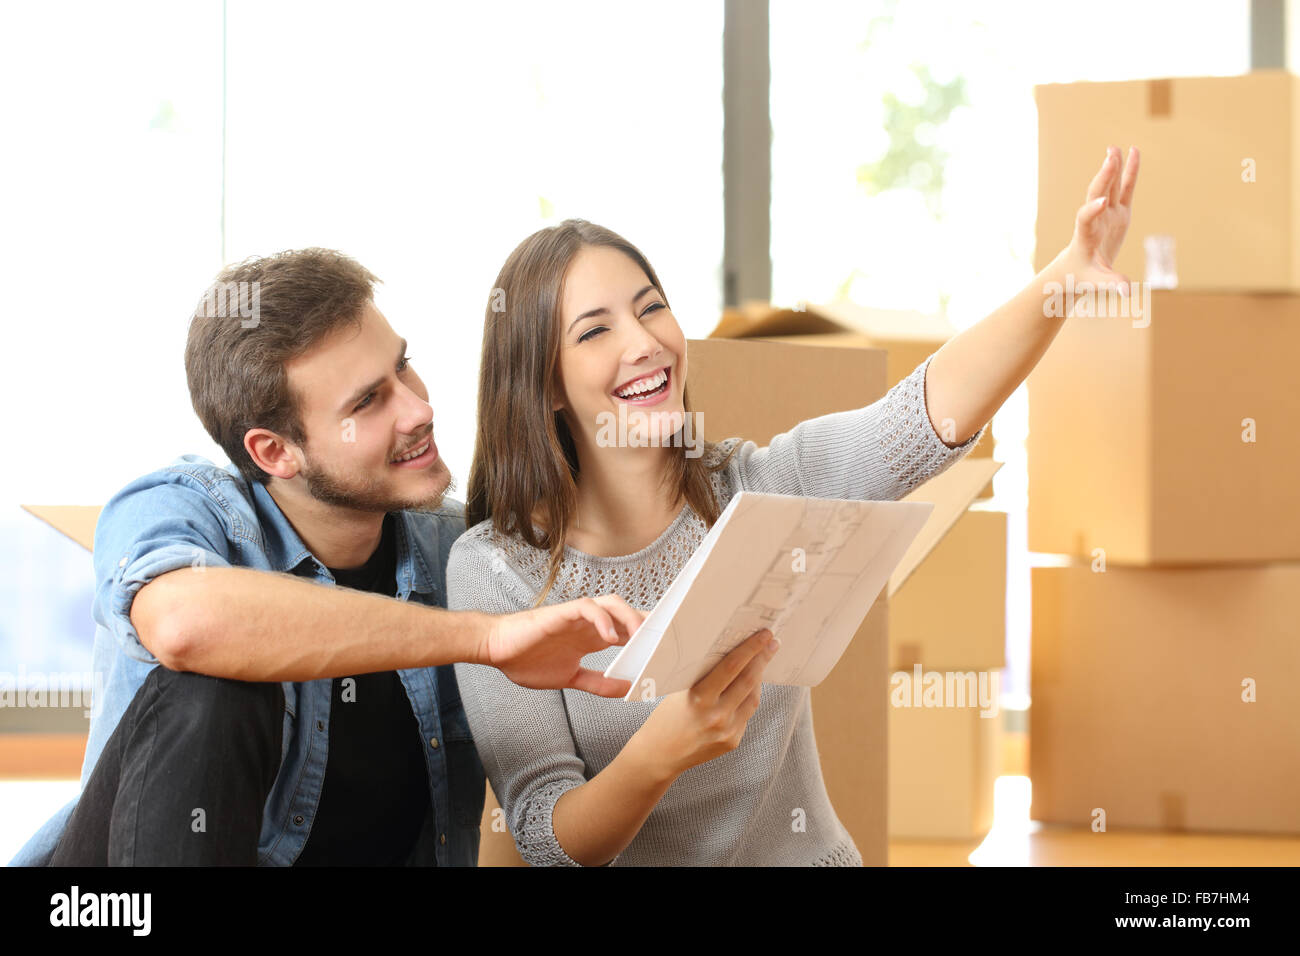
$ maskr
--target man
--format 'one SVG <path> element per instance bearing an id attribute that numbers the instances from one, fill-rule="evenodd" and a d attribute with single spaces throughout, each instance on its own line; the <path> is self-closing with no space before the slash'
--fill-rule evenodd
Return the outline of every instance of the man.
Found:
<path id="1" fill-rule="evenodd" d="M 500 617 L 445 610 L 445 562 L 453 540 L 464 530 L 463 505 L 445 497 L 454 485 L 434 441 L 428 395 L 399 338 L 372 302 L 374 276 L 356 262 L 330 250 L 310 249 L 247 261 L 224 270 L 191 321 L 185 359 L 193 408 L 232 463 L 225 469 L 191 455 L 129 484 L 104 507 L 95 534 L 94 667 L 106 680 L 91 723 L 80 796 L 46 824 L 13 860 L 17 865 L 291 864 L 474 865 L 477 859 L 485 779 L 464 715 L 451 663 L 490 663 L 521 685 L 621 696 L 629 685 L 581 668 L 582 656 L 628 638 L 643 616 L 613 596 Z"/>

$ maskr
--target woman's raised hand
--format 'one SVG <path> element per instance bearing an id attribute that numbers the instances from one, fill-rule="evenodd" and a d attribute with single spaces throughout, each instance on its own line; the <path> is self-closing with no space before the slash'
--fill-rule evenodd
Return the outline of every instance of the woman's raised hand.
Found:
<path id="1" fill-rule="evenodd" d="M 1138 175 L 1140 155 L 1136 147 L 1130 148 L 1126 163 L 1117 147 L 1110 147 L 1100 169 L 1090 184 L 1084 205 L 1078 210 L 1073 236 L 1066 252 L 1067 270 L 1073 274 L 1076 284 L 1082 281 L 1091 282 L 1098 289 L 1119 286 L 1127 287 L 1128 279 L 1114 270 L 1113 265 L 1117 258 L 1131 219 L 1131 208 Z"/>
<path id="2" fill-rule="evenodd" d="M 639 738 L 642 752 L 651 756 L 666 774 L 673 776 L 738 747 L 749 719 L 759 707 L 762 673 L 780 646 L 771 631 L 766 629 L 756 632 L 734 649 L 691 688 L 664 697 L 634 737 Z"/>

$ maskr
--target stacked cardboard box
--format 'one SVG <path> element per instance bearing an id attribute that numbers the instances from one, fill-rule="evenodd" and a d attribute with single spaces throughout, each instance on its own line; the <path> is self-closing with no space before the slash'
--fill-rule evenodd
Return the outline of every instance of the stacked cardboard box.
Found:
<path id="1" fill-rule="evenodd" d="M 999 765 L 1002 718 L 998 698 L 1001 670 L 1005 665 L 1005 625 L 1007 534 L 1006 514 L 976 504 L 966 511 L 891 601 L 889 622 L 891 669 L 888 763 L 890 837 L 894 838 L 980 840 L 992 826 L 994 789 Z M 944 700 L 945 707 L 915 706 L 916 679 L 936 674 L 988 688 L 986 699 Z M 952 494 L 945 486 L 963 481 L 969 462 L 965 460 L 907 496 L 907 500 L 934 500 Z"/>
<path id="2" fill-rule="evenodd" d="M 1086 565 L 1033 568 L 1033 658 L 1031 724 L 1031 768 L 1035 819 L 1089 826 L 1101 809 L 1108 827 L 1300 833 L 1300 709 L 1294 690 L 1300 680 L 1300 563 L 1279 563 L 1260 566 L 1188 568 L 1110 568 L 1099 574 Z"/>
<path id="3" fill-rule="evenodd" d="M 1293 475 L 1300 461 L 1292 435 L 1300 410 L 1294 365 L 1300 346 L 1300 184 L 1293 179 L 1300 81 L 1286 72 L 1261 72 L 1242 76 L 1040 87 L 1039 261 L 1042 266 L 1068 241 L 1083 184 L 1090 180 L 1108 145 L 1136 145 L 1143 154 L 1132 222 L 1117 268 L 1136 281 L 1150 275 L 1170 287 L 1151 292 L 1141 317 L 1071 317 L 1029 379 L 1029 550 L 1067 555 L 1066 565 L 1033 570 L 1031 762 L 1034 818 L 1068 824 L 1273 832 L 1300 832 L 1294 797 L 1300 778 L 1300 707 L 1288 689 L 1299 673 L 1300 500 Z M 1156 265 L 1143 259 L 1147 249 L 1167 260 Z"/>
<path id="4" fill-rule="evenodd" d="M 1101 83 L 1050 84 L 1035 89 L 1039 118 L 1039 177 L 1036 266 L 1040 270 L 1069 242 L 1085 188 L 1097 172 L 1108 146 L 1137 146 L 1142 153 L 1141 172 L 1127 240 L 1114 266 L 1132 279 L 1144 278 L 1147 237 L 1171 237 L 1179 289 L 1191 291 L 1300 292 L 1300 206 L 1294 172 L 1300 159 L 1300 76 L 1279 69 L 1230 77 L 1189 77 Z"/>

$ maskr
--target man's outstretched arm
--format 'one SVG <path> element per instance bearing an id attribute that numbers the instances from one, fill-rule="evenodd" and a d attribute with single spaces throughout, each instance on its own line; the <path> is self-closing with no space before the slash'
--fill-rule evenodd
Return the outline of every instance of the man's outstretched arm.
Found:
<path id="1" fill-rule="evenodd" d="M 313 583 L 295 576 L 237 567 L 180 568 L 159 576 L 138 590 L 130 607 L 130 619 L 144 647 L 167 668 L 247 681 L 298 681 L 461 662 L 495 665 L 519 685 L 541 688 L 575 687 L 605 696 L 623 696 L 629 682 L 611 680 L 580 666 L 581 657 L 614 644 L 624 644 L 645 616 L 615 596 L 580 600 L 502 616 L 435 608 L 368 593 Z"/>

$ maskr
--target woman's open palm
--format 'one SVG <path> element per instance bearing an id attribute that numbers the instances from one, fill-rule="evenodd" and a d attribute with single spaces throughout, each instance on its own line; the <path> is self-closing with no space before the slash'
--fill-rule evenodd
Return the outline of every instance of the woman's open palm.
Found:
<path id="1" fill-rule="evenodd" d="M 1075 275 L 1075 282 L 1093 282 L 1098 289 L 1120 284 L 1127 286 L 1129 279 L 1113 269 L 1130 223 L 1132 203 L 1138 175 L 1140 155 L 1136 147 L 1130 148 L 1126 163 L 1117 147 L 1109 147 L 1105 160 L 1089 186 L 1085 203 L 1077 214 L 1074 232 L 1067 253 L 1070 271 Z"/>

